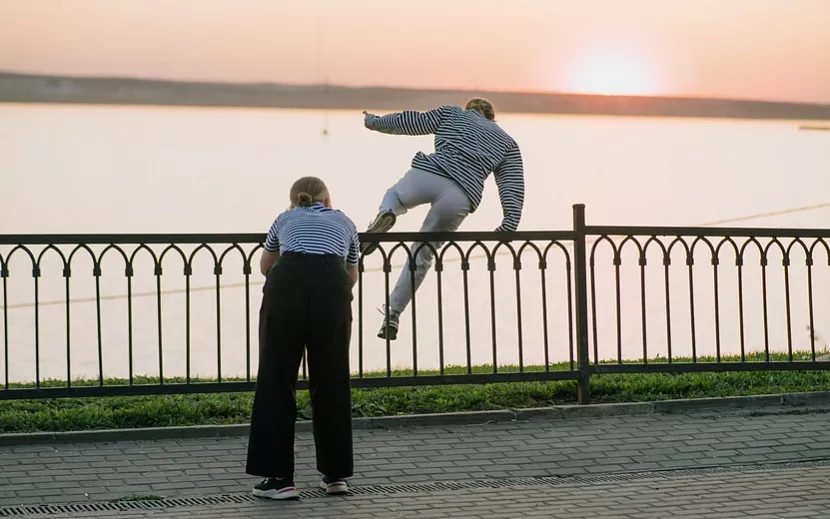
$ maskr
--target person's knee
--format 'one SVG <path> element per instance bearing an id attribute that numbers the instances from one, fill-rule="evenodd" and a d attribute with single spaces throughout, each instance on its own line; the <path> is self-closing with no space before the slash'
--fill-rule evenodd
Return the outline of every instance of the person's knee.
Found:
<path id="1" fill-rule="evenodd" d="M 433 263 L 433 254 L 419 254 L 416 259 L 416 270 L 427 270 L 431 268 Z"/>
<path id="2" fill-rule="evenodd" d="M 397 183 L 391 187 L 386 191 L 379 207 L 379 213 L 391 212 L 397 216 L 401 216 L 407 212 L 407 205 Z"/>
<path id="3" fill-rule="evenodd" d="M 414 249 L 416 269 L 419 270 L 423 268 L 430 268 L 433 263 L 436 251 L 431 245 L 420 245 Z"/>

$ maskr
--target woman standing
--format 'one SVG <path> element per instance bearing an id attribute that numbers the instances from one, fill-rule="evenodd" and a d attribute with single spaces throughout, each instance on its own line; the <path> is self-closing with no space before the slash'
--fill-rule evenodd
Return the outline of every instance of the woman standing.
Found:
<path id="1" fill-rule="evenodd" d="M 481 202 L 485 180 L 493 172 L 503 208 L 503 221 L 496 231 L 516 231 L 520 222 L 524 200 L 524 177 L 522 157 L 518 144 L 495 123 L 495 111 L 491 103 L 484 99 L 475 98 L 468 101 L 464 109 L 457 106 L 443 106 L 427 112 L 405 111 L 380 117 L 364 112 L 366 128 L 383 133 L 398 135 L 420 135 L 435 134 L 435 153 L 429 155 L 419 152 L 413 158 L 409 172 L 387 191 L 380 206 L 378 215 L 366 232 L 387 232 L 395 223 L 397 217 L 418 206 L 429 203 L 431 207 L 420 230 L 424 232 L 455 232 L 467 215 L 475 211 Z M 393 340 L 397 337 L 400 315 L 412 299 L 413 290 L 417 290 L 431 266 L 433 254 L 429 247 L 423 246 L 415 258 L 416 267 L 413 287 L 408 260 L 389 298 L 389 307 L 384 309 L 385 319 L 378 334 L 381 338 Z M 370 254 L 378 246 L 374 243 L 365 245 L 364 254 Z M 438 242 L 431 245 L 437 250 L 443 244 Z M 419 244 L 412 244 L 412 252 L 416 250 Z"/>
<path id="2" fill-rule="evenodd" d="M 260 264 L 261 271 L 266 277 L 260 314 L 260 349 L 259 368 L 252 414 L 246 473 L 266 478 L 253 491 L 257 496 L 280 500 L 299 498 L 294 482 L 294 438 L 296 415 L 295 389 L 304 348 L 307 353 L 310 395 L 313 411 L 313 429 L 318 469 L 323 475 L 321 487 L 331 494 L 348 493 L 347 479 L 353 472 L 349 355 L 352 315 L 352 288 L 357 279 L 359 247 L 357 228 L 345 214 L 331 208 L 331 199 L 326 185 L 317 177 L 304 177 L 295 182 L 290 191 L 291 208 L 277 217 L 268 234 Z"/>

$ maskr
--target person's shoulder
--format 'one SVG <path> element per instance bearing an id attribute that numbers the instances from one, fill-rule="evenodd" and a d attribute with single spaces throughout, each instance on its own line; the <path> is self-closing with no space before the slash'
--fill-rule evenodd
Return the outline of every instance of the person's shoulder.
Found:
<path id="1" fill-rule="evenodd" d="M 299 208 L 290 208 L 285 210 L 278 214 L 274 221 L 274 224 L 277 225 L 286 221 L 297 215 L 298 211 L 296 210 Z"/>
<path id="2" fill-rule="evenodd" d="M 346 225 L 356 230 L 356 226 L 351 218 L 342 211 L 338 209 L 332 209 L 332 213 L 338 218 Z"/>
<path id="3" fill-rule="evenodd" d="M 289 218 L 293 215 L 297 213 L 297 208 L 290 208 L 285 210 L 278 214 L 276 220 L 279 220 Z"/>
<path id="4" fill-rule="evenodd" d="M 492 123 L 497 127 L 499 132 L 508 145 L 508 149 L 518 149 L 519 145 L 515 138 L 496 122 Z"/>
<path id="5" fill-rule="evenodd" d="M 445 104 L 447 105 L 442 105 L 437 108 L 437 110 L 447 113 L 459 113 L 465 111 L 460 107 L 461 106 Z"/>

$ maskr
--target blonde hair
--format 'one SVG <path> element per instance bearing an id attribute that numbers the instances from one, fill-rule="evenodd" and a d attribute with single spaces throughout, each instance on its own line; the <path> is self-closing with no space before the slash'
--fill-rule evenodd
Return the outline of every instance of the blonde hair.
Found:
<path id="1" fill-rule="evenodd" d="M 323 202 L 330 196 L 327 187 L 323 181 L 316 177 L 308 176 L 298 179 L 292 186 L 290 192 L 290 201 L 292 206 L 308 207 L 318 202 Z"/>
<path id="2" fill-rule="evenodd" d="M 495 110 L 491 102 L 482 98 L 472 98 L 466 103 L 465 110 L 476 110 L 484 117 L 489 120 L 494 121 L 495 119 Z"/>

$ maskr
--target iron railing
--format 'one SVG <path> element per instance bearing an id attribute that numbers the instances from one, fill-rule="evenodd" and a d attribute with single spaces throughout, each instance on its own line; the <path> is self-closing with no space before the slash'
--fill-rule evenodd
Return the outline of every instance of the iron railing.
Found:
<path id="1" fill-rule="evenodd" d="M 590 376 L 604 373 L 830 369 L 821 328 L 830 324 L 830 230 L 587 226 L 583 205 L 575 205 L 573 230 L 557 231 L 362 234 L 361 241 L 380 243 L 379 251 L 360 260 L 361 275 L 356 288 L 352 363 L 354 387 L 564 380 L 576 381 L 579 403 L 590 401 Z M 254 389 L 257 358 L 257 308 L 262 277 L 255 266 L 264 236 L 257 234 L 127 234 L 119 235 L 0 235 L 3 346 L 0 399 L 246 391 Z M 376 338 L 369 309 L 387 302 L 403 260 L 428 250 L 434 254 L 433 283 L 425 282 L 404 314 L 397 342 Z M 298 387 L 308 387 L 305 361 Z"/>

